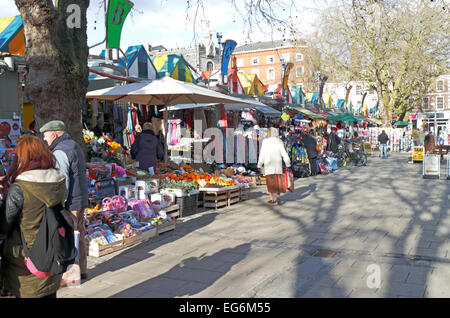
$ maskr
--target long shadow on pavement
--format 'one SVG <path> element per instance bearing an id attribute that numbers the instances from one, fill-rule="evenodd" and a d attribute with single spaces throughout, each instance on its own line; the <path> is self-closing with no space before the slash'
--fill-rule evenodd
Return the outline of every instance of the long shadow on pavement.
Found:
<path id="1" fill-rule="evenodd" d="M 129 297 L 148 298 L 148 297 L 157 298 L 192 297 L 200 293 L 210 287 L 223 276 L 236 264 L 245 259 L 251 247 L 250 244 L 242 244 L 232 248 L 227 248 L 209 256 L 192 257 L 179 261 L 181 262 L 169 270 L 153 278 L 122 291 L 110 297 L 119 298 L 125 298 Z"/>

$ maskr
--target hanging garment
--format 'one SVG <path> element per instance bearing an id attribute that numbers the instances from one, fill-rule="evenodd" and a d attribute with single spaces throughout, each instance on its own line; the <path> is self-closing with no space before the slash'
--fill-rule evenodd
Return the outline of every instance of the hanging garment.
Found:
<path id="1" fill-rule="evenodd" d="M 105 114 L 109 114 L 110 110 L 110 102 L 108 101 L 104 101 L 103 106 L 103 113 Z"/>
<path id="2" fill-rule="evenodd" d="M 155 135 L 159 135 L 160 132 L 164 133 L 163 125 L 163 121 L 160 119 L 156 117 L 153 117 L 152 120 L 152 125 Z"/>
<path id="3" fill-rule="evenodd" d="M 176 121 L 175 119 L 176 128 L 176 132 L 175 137 L 176 135 L 176 144 L 179 144 L 181 141 L 182 136 L 181 131 L 181 125 L 182 121 L 181 119 L 177 119 Z"/>
<path id="4" fill-rule="evenodd" d="M 172 145 L 172 120 L 168 120 L 167 123 L 167 143 L 168 145 Z"/>
<path id="5" fill-rule="evenodd" d="M 252 121 L 254 121 L 255 120 L 254 115 L 254 111 L 252 110 L 248 110 L 245 114 L 245 120 Z"/>
<path id="6" fill-rule="evenodd" d="M 177 120 L 173 120 L 171 121 L 172 125 L 172 132 L 171 137 L 172 145 L 176 146 L 177 144 L 178 146 L 178 141 L 177 134 L 178 136 L 177 129 Z"/>
<path id="7" fill-rule="evenodd" d="M 93 116 L 96 117 L 98 116 L 98 101 L 97 99 L 93 99 Z"/>
<path id="8" fill-rule="evenodd" d="M 191 131 L 192 130 L 192 111 L 188 109 L 187 111 L 186 109 L 186 129 L 187 127 L 188 131 Z"/>
<path id="9" fill-rule="evenodd" d="M 227 118 L 227 113 L 223 104 L 222 104 L 219 106 L 220 110 L 220 119 L 218 127 L 222 128 L 226 128 L 228 127 Z"/>

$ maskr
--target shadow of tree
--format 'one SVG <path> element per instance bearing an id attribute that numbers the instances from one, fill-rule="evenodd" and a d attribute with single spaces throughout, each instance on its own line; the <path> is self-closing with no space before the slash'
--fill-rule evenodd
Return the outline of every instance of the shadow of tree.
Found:
<path id="1" fill-rule="evenodd" d="M 114 295 L 112 297 L 116 298 L 139 297 L 146 297 L 167 298 L 195 296 L 211 286 L 231 269 L 231 267 L 244 259 L 250 250 L 250 244 L 242 244 L 232 248 L 227 248 L 208 256 L 204 254 L 199 257 L 190 257 L 181 261 L 180 263 L 169 270 L 157 276 Z"/>

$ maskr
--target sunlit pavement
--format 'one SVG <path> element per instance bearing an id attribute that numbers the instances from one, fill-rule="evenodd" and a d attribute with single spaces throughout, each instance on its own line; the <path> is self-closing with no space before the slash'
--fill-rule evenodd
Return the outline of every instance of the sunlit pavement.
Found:
<path id="1" fill-rule="evenodd" d="M 58 297 L 130 297 L 134 298 L 185 297 L 450 297 L 450 181 L 422 179 L 422 164 L 408 164 L 406 153 L 390 153 L 390 158 L 383 160 L 374 155 L 370 157 L 368 166 L 343 168 L 330 175 L 325 175 L 295 180 L 296 192 L 283 194 L 283 206 L 269 205 L 265 186 L 254 188 L 249 200 L 218 211 L 208 210 L 179 221 L 175 230 L 134 247 L 99 258 L 88 257 L 89 279 L 77 287 L 59 289 Z"/>

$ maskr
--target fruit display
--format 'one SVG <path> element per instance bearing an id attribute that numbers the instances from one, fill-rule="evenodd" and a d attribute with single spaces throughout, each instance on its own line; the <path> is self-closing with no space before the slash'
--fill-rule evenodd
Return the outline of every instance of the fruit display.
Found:
<path id="1" fill-rule="evenodd" d="M 196 182 L 199 186 L 201 182 L 201 180 L 203 180 L 208 184 L 213 184 L 225 187 L 228 186 L 234 186 L 237 184 L 233 181 L 229 180 L 225 180 L 222 178 L 218 176 L 210 174 L 204 173 L 199 173 L 195 172 L 185 173 L 181 175 L 177 175 L 175 171 L 164 176 L 167 177 L 173 181 L 183 181 Z"/>

